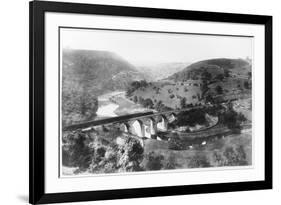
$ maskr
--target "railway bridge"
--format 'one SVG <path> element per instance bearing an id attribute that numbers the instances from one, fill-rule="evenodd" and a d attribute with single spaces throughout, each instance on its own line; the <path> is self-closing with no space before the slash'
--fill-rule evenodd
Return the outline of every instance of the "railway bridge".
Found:
<path id="1" fill-rule="evenodd" d="M 67 126 L 62 129 L 65 131 L 81 130 L 83 131 L 105 127 L 109 125 L 115 124 L 125 133 L 131 134 L 137 136 L 141 138 L 145 137 L 150 138 L 157 135 L 157 132 L 161 131 L 164 132 L 168 130 L 168 123 L 175 120 L 178 113 L 195 109 L 207 107 L 208 106 L 196 106 L 194 107 L 167 111 L 159 112 L 150 112 L 134 114 L 116 117 L 106 119 L 91 121 L 83 123 Z"/>

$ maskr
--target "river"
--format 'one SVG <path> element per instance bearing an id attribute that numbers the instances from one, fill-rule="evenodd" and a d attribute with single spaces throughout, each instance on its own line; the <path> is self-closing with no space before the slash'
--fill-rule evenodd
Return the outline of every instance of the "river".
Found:
<path id="1" fill-rule="evenodd" d="M 152 110 L 145 108 L 140 105 L 133 102 L 126 98 L 125 91 L 113 91 L 100 96 L 98 98 L 99 107 L 96 114 L 97 114 L 97 119 L 103 119 L 109 117 L 114 117 L 129 114 L 131 114 L 143 112 L 152 111 Z"/>

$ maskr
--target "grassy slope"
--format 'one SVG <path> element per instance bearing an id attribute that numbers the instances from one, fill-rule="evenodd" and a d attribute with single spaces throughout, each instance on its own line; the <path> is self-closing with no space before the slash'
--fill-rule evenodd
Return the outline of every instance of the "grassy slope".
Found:
<path id="1" fill-rule="evenodd" d="M 168 150 L 168 142 L 161 142 L 153 140 L 145 140 L 145 153 L 153 152 L 159 155 L 165 156 L 163 161 L 168 162 L 172 162 L 176 165 L 176 169 L 189 168 L 189 164 L 191 159 L 196 156 L 205 156 L 211 165 L 215 166 L 215 161 L 212 153 L 216 150 L 218 153 L 222 153 L 228 147 L 238 148 L 241 144 L 245 150 L 247 163 L 250 165 L 252 163 L 251 158 L 252 160 L 251 139 L 251 133 L 246 133 L 238 135 L 233 135 L 223 138 L 217 140 L 213 142 L 201 147 L 188 150 L 182 150 L 178 151 L 174 150 Z"/>
<path id="2" fill-rule="evenodd" d="M 215 77 L 216 75 L 224 73 L 224 70 L 228 70 L 233 74 L 245 76 L 250 70 L 251 72 L 251 66 L 247 61 L 240 59 L 232 59 L 221 58 L 217 59 L 213 59 L 201 61 L 192 64 L 188 66 L 183 70 L 171 76 L 170 79 L 173 79 L 177 81 L 179 80 L 181 81 L 185 80 L 189 78 L 196 78 L 200 77 L 201 73 L 204 71 L 206 71 L 212 74 L 212 77 Z"/>
<path id="3" fill-rule="evenodd" d="M 181 98 L 185 97 L 186 98 L 186 102 L 187 104 L 192 103 L 197 103 L 202 93 L 200 87 L 196 86 L 185 86 L 169 84 L 164 82 L 163 83 L 159 82 L 157 82 L 143 89 L 140 89 L 134 92 L 132 97 L 129 97 L 133 99 L 134 96 L 141 97 L 145 99 L 149 98 L 152 99 L 152 100 L 155 105 L 158 101 L 162 101 L 162 103 L 166 106 L 173 108 L 173 109 L 180 108 L 180 102 Z M 171 96 L 174 95 L 174 97 Z"/>

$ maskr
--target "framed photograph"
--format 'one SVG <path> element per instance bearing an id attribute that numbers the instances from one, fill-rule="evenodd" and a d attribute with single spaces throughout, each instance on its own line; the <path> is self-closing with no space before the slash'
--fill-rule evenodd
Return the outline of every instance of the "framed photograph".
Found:
<path id="1" fill-rule="evenodd" d="M 160 196 L 267 189 L 272 188 L 272 16 L 222 13 L 84 4 L 32 1 L 30 5 L 30 203 L 35 204 Z"/>

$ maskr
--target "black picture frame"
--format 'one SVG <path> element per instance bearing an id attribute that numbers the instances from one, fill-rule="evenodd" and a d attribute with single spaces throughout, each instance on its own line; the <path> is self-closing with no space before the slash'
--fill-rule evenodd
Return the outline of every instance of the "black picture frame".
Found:
<path id="1" fill-rule="evenodd" d="M 269 189 L 272 188 L 272 16 L 238 14 L 207 12 L 146 8 L 85 4 L 37 1 L 31 1 L 29 7 L 30 17 L 29 21 L 30 27 L 29 33 L 30 51 L 30 69 L 29 73 L 30 81 L 29 89 L 30 93 L 30 100 L 29 115 L 30 129 L 29 127 L 30 137 L 29 150 L 30 154 L 29 175 L 29 203 L 34 204 L 100 200 L 131 198 L 176 195 L 222 192 Z M 265 124 L 265 180 L 261 181 L 255 181 L 231 183 L 209 184 L 192 185 L 144 188 L 114 190 L 102 191 L 95 191 L 64 193 L 45 193 L 45 182 L 44 178 L 45 174 L 45 146 L 44 142 L 45 132 L 45 74 L 44 69 L 45 61 L 44 57 L 45 21 L 44 12 L 55 12 L 85 14 L 92 14 L 116 16 L 144 17 L 170 19 L 193 20 L 216 22 L 239 23 L 252 24 L 259 24 L 265 26 Z"/>

